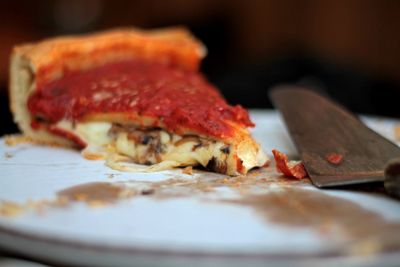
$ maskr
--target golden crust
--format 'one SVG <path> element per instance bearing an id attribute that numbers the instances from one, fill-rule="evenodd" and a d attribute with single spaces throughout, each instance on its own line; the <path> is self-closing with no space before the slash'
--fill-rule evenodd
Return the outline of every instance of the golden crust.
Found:
<path id="1" fill-rule="evenodd" d="M 55 38 L 46 40 L 33 44 L 27 44 L 16 46 L 13 50 L 13 54 L 17 54 L 28 61 L 34 73 L 41 74 L 38 78 L 48 81 L 61 77 L 65 71 L 83 70 L 107 63 L 111 61 L 139 58 L 149 59 L 175 65 L 184 69 L 197 70 L 201 59 L 206 55 L 206 50 L 203 44 L 192 36 L 185 28 L 176 27 L 157 30 L 151 30 L 145 31 L 137 29 L 119 29 L 81 36 L 72 36 Z"/>

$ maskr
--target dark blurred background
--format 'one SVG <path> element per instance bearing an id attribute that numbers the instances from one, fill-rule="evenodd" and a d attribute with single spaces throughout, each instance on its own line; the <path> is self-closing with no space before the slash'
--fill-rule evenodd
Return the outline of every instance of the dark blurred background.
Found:
<path id="1" fill-rule="evenodd" d="M 303 1 L 293 0 L 242 0 L 206 0 L 202 1 L 188 0 L 138 0 L 134 1 L 112 0 L 64 0 L 20 1 L 2 1 L 0 8 L 0 104 L 2 121 L 0 135 L 17 131 L 8 109 L 7 89 L 9 56 L 12 46 L 19 43 L 36 41 L 46 37 L 67 34 L 83 33 L 121 26 L 134 26 L 148 28 L 175 25 L 186 25 L 207 45 L 209 53 L 202 66 L 202 71 L 219 87 L 230 103 L 239 103 L 248 108 L 272 108 L 267 96 L 267 90 L 278 83 L 298 83 L 319 89 L 355 112 L 388 116 L 400 118 L 400 1 L 392 0 L 307 0 Z"/>

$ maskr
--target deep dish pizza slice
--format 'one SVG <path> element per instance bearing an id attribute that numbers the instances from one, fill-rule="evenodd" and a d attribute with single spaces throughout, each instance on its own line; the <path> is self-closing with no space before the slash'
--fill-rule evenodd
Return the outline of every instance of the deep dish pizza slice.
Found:
<path id="1" fill-rule="evenodd" d="M 36 43 L 14 47 L 11 60 L 10 101 L 14 119 L 24 134 L 37 142 L 85 148 L 83 155 L 92 158 L 101 155 L 111 167 L 123 170 L 129 170 L 128 166 L 119 163 L 129 161 L 149 165 L 154 169 L 160 169 L 178 166 L 203 166 L 214 171 L 231 175 L 245 174 L 252 168 L 264 165 L 268 160 L 246 128 L 254 126 L 245 110 L 240 106 L 229 106 L 216 88 L 209 83 L 198 70 L 200 62 L 206 51 L 203 45 L 183 28 L 171 28 L 161 30 L 145 31 L 134 29 L 122 29 L 84 36 L 51 39 Z"/>

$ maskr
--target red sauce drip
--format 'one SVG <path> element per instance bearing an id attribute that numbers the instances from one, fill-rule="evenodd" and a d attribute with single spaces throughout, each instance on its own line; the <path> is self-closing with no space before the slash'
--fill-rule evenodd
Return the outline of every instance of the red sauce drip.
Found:
<path id="1" fill-rule="evenodd" d="M 251 127 L 255 125 L 250 121 L 247 111 L 239 105 L 233 106 L 228 105 L 215 87 L 208 83 L 204 77 L 198 72 L 189 72 L 161 64 L 136 60 L 110 64 L 82 72 L 67 73 L 61 78 L 52 82 L 38 85 L 37 89 L 30 97 L 28 101 L 28 107 L 32 115 L 44 118 L 50 123 L 54 123 L 63 119 L 78 120 L 86 115 L 95 113 L 126 112 L 134 112 L 146 116 L 157 117 L 162 119 L 168 131 L 179 133 L 179 129 L 186 128 L 195 130 L 203 134 L 218 137 L 231 136 L 231 129 L 225 120 L 233 121 L 241 125 Z"/>
<path id="2" fill-rule="evenodd" d="M 343 159 L 344 156 L 340 154 L 335 153 L 331 153 L 326 156 L 326 160 L 332 164 L 337 165 L 341 163 Z"/>

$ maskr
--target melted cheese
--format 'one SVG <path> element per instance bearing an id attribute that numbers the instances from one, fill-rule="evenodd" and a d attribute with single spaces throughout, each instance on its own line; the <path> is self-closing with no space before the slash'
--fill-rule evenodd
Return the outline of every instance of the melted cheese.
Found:
<path id="1" fill-rule="evenodd" d="M 267 161 L 267 157 L 259 150 L 249 149 L 246 143 L 241 143 L 237 146 L 230 145 L 226 151 L 227 145 L 221 141 L 209 140 L 204 138 L 179 136 L 175 134 L 170 134 L 161 129 L 148 131 L 134 130 L 136 137 L 146 137 L 148 140 L 140 142 L 138 138 L 131 137 L 131 132 L 120 130 L 116 132 L 112 132 L 112 123 L 106 122 L 84 122 L 73 124 L 67 121 L 62 121 L 57 124 L 58 128 L 72 132 L 88 144 L 85 153 L 92 156 L 89 158 L 95 158 L 92 153 L 97 153 L 101 154 L 106 158 L 108 153 L 105 148 L 112 146 L 111 150 L 121 155 L 127 156 L 132 161 L 136 163 L 149 164 L 157 164 L 150 168 L 156 170 L 164 169 L 179 166 L 193 166 L 200 165 L 206 167 L 210 167 L 210 161 L 215 171 L 225 173 L 229 175 L 238 175 L 242 171 L 238 171 L 238 159 L 240 160 L 245 172 L 254 167 L 261 166 Z M 114 168 L 127 171 L 132 170 L 144 171 L 144 169 L 131 168 L 115 164 L 123 159 L 126 163 L 126 157 L 114 157 L 113 160 L 109 160 L 108 165 Z"/>
<path id="2" fill-rule="evenodd" d="M 178 163 L 178 166 L 202 165 L 202 166 L 206 167 L 211 158 L 215 157 L 222 160 L 226 160 L 226 156 L 220 149 L 226 145 L 221 142 L 216 142 L 208 145 L 193 149 L 199 143 L 194 141 L 188 141 L 179 145 L 175 145 L 174 139 L 178 141 L 182 139 L 182 137 L 175 135 L 169 136 L 169 134 L 164 131 L 160 130 L 160 141 L 163 151 L 159 155 L 160 159 L 156 159 L 149 151 L 149 146 L 137 143 L 133 140 L 128 138 L 128 134 L 123 132 L 118 134 L 116 140 L 116 150 L 121 154 L 128 156 L 138 162 L 147 161 L 152 164 L 155 164 L 161 161 L 172 161 Z"/>

